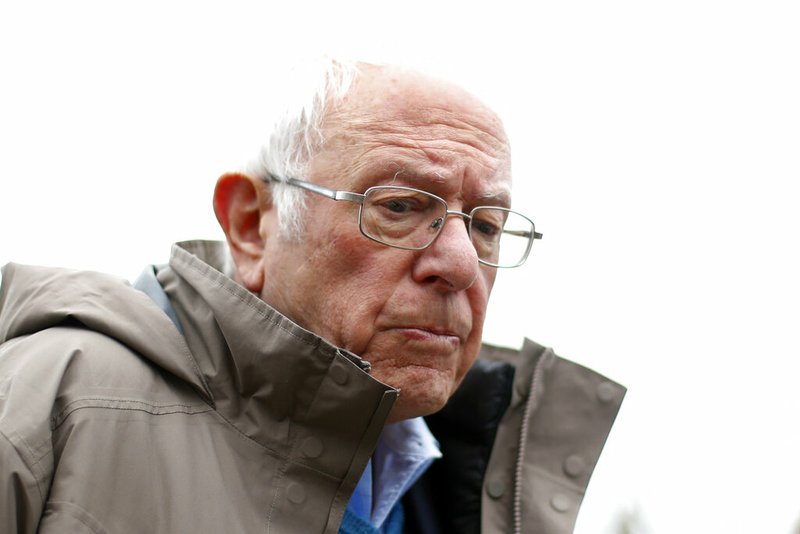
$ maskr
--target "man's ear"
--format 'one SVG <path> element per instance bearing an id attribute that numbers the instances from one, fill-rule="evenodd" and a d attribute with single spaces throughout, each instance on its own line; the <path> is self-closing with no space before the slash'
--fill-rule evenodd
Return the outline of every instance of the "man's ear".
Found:
<path id="1" fill-rule="evenodd" d="M 239 280 L 247 289 L 255 293 L 260 293 L 263 287 L 264 279 L 263 267 L 265 238 L 261 231 L 261 222 L 263 213 L 273 208 L 269 189 L 261 181 L 239 173 L 227 173 L 218 179 L 215 189 L 213 203 L 216 216 L 226 236 L 230 251 L 235 262 Z"/>

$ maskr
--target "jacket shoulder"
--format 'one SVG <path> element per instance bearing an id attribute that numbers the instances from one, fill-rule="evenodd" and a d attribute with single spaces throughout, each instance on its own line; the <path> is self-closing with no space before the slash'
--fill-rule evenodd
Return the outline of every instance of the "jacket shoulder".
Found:
<path id="1" fill-rule="evenodd" d="M 135 413 L 142 416 L 181 413 L 205 413 L 211 409 L 189 385 L 143 358 L 132 349 L 115 338 L 76 325 L 65 324 L 18 337 L 0 345 L 0 504 L 0 515 L 8 511 L 19 532 L 34 532 L 51 489 L 56 463 L 64 461 L 64 444 L 77 428 L 105 427 L 103 434 L 97 433 L 93 439 L 114 439 L 107 433 L 108 427 Z"/>
<path id="2" fill-rule="evenodd" d="M 162 410 L 167 406 L 178 405 L 197 410 L 208 409 L 207 405 L 189 386 L 150 363 L 124 344 L 114 338 L 77 326 L 62 325 L 12 339 L 0 346 L 0 431 L 13 437 L 13 441 L 26 463 L 39 464 L 50 453 L 53 431 L 75 410 L 88 407 L 99 408 L 112 408 L 122 404 L 137 405 L 146 410 Z"/>

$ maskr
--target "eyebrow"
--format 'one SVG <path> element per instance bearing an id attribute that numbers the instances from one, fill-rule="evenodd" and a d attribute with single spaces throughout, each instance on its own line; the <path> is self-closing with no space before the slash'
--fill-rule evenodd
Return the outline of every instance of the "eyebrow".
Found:
<path id="1" fill-rule="evenodd" d="M 478 195 L 477 199 L 481 201 L 490 201 L 507 206 L 511 206 L 511 197 L 510 190 L 505 190 L 489 191 L 485 192 Z"/>
<path id="2" fill-rule="evenodd" d="M 403 168 L 399 170 L 395 171 L 391 179 L 392 184 L 400 178 L 411 182 L 415 182 L 417 185 L 422 186 L 429 183 L 445 184 L 448 180 L 439 173 L 427 173 L 411 169 Z"/>

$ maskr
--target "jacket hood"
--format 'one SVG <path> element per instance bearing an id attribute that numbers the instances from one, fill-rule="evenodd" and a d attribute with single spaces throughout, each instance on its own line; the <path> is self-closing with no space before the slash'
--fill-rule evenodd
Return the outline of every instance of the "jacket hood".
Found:
<path id="1" fill-rule="evenodd" d="M 80 325 L 115 339 L 158 366 L 187 382 L 207 399 L 210 395 L 194 360 L 183 338 L 166 314 L 144 293 L 134 288 L 126 280 L 102 273 L 33 266 L 10 263 L 3 267 L 0 289 L 0 344 L 17 337 L 30 335 L 51 327 Z M 185 355 L 181 360 L 164 356 L 176 353 Z"/>

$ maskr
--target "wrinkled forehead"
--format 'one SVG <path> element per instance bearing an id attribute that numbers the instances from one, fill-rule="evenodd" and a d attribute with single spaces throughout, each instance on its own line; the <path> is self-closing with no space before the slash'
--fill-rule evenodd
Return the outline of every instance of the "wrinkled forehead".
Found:
<path id="1" fill-rule="evenodd" d="M 434 183 L 455 178 L 479 180 L 486 189 L 481 195 L 510 195 L 510 153 L 507 139 L 502 123 L 495 113 L 473 96 L 457 86 L 410 71 L 394 67 L 368 67 L 364 69 L 344 101 L 329 111 L 323 123 L 327 149 L 339 151 L 347 172 L 351 174 L 363 171 L 365 166 L 385 167 L 386 171 L 399 171 L 406 176 L 425 177 Z"/>

